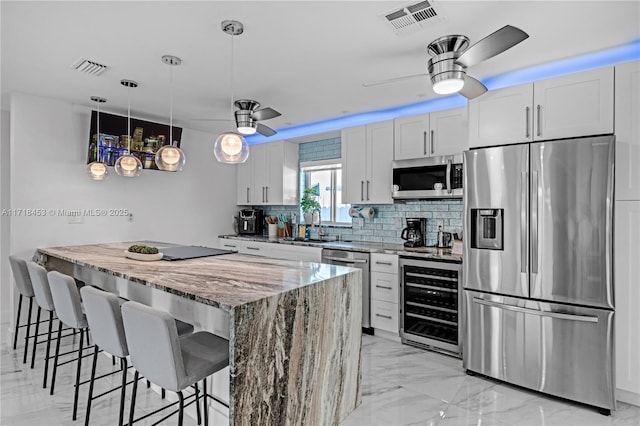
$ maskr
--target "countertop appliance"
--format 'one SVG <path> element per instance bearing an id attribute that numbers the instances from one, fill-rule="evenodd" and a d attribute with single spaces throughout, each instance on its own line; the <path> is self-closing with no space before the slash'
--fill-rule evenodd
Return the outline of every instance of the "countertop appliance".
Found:
<path id="1" fill-rule="evenodd" d="M 415 159 L 392 161 L 393 173 L 393 185 L 392 198 L 397 199 L 462 198 L 463 192 L 463 164 L 461 155 L 454 155 Z"/>
<path id="2" fill-rule="evenodd" d="M 373 329 L 370 322 L 370 253 L 343 250 L 329 249 L 323 248 L 322 253 L 321 262 L 329 264 L 347 266 L 360 269 L 362 270 L 362 324 L 363 332 L 373 335 Z"/>
<path id="3" fill-rule="evenodd" d="M 437 235 L 437 242 L 436 247 L 439 248 L 448 248 L 453 240 L 453 234 L 449 232 L 442 231 L 442 227 L 439 227 L 439 229 Z"/>
<path id="4" fill-rule="evenodd" d="M 244 209 L 239 211 L 238 216 L 238 234 L 250 234 L 254 235 L 263 233 L 264 221 L 264 214 L 262 210 L 256 209 Z"/>
<path id="5" fill-rule="evenodd" d="M 463 367 L 469 372 L 475 372 L 538 391 L 595 406 L 605 415 L 615 408 L 614 357 L 613 351 L 614 319 L 613 276 L 612 271 L 614 160 L 615 135 L 607 135 L 473 150 L 465 152 L 465 229 L 471 230 L 464 242 L 464 298 L 466 333 Z"/>
<path id="6" fill-rule="evenodd" d="M 459 314 L 461 306 L 461 264 L 453 262 L 432 261 L 416 258 L 400 257 L 399 261 L 400 271 L 400 336 L 403 343 L 443 352 L 459 357 L 461 353 L 461 318 Z"/>
<path id="7" fill-rule="evenodd" d="M 404 245 L 406 247 L 421 247 L 425 245 L 426 233 L 426 218 L 406 218 L 407 227 L 402 230 L 401 234 L 401 238 L 405 240 Z"/>

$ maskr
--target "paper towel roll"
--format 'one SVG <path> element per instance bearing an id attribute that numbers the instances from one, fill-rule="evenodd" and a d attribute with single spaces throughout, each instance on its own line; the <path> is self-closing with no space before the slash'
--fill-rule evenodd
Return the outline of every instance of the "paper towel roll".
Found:
<path id="1" fill-rule="evenodd" d="M 351 207 L 349 211 L 349 214 L 351 217 L 358 218 L 370 219 L 373 218 L 375 212 L 373 208 L 371 207 Z"/>

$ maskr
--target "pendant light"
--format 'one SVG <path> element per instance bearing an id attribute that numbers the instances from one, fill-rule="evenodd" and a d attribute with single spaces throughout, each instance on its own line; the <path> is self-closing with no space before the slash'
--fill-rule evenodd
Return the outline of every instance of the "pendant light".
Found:
<path id="1" fill-rule="evenodd" d="M 86 170 L 89 177 L 93 180 L 105 180 L 108 176 L 108 171 L 107 167 L 104 163 L 104 158 L 101 162 L 101 152 L 100 120 L 100 104 L 106 102 L 105 98 L 93 96 L 89 99 L 97 103 L 97 115 L 96 126 L 97 130 L 96 149 L 96 159 L 87 165 Z"/>
<path id="2" fill-rule="evenodd" d="M 244 137 L 240 134 L 236 132 L 227 132 L 218 136 L 214 145 L 214 154 L 218 162 L 233 164 L 244 163 L 247 159 L 249 155 L 249 147 Z M 231 20 L 226 20 L 221 23 L 223 33 L 231 35 L 231 112 L 231 116 L 234 116 L 233 107 L 234 102 L 233 97 L 234 55 L 234 37 L 243 33 L 243 24 L 237 21 Z"/>
<path id="3" fill-rule="evenodd" d="M 135 177 L 140 176 L 142 169 L 142 163 L 138 157 L 131 155 L 130 149 L 131 141 L 130 122 L 131 118 L 130 105 L 130 94 L 131 88 L 135 88 L 139 85 L 137 82 L 130 80 L 120 80 L 122 85 L 128 88 L 128 105 L 127 138 L 127 154 L 119 157 L 115 164 L 115 170 L 118 175 L 125 177 Z"/>
<path id="4" fill-rule="evenodd" d="M 169 144 L 162 147 L 158 150 L 155 156 L 155 162 L 159 170 L 168 171 L 182 171 L 186 162 L 186 158 L 182 150 L 177 146 L 177 142 L 173 140 L 172 127 L 173 105 L 173 66 L 177 66 L 181 64 L 181 59 L 177 57 L 169 55 L 164 55 L 161 60 L 166 64 L 170 66 L 170 119 L 169 140 Z"/>

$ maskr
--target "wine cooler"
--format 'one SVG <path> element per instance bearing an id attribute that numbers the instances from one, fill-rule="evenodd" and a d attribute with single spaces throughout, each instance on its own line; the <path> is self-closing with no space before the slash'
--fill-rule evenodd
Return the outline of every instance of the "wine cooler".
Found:
<path id="1" fill-rule="evenodd" d="M 460 326 L 462 322 L 459 316 L 461 309 L 461 264 L 401 257 L 400 262 L 401 277 L 400 334 L 403 343 L 446 352 L 461 357 L 461 339 Z"/>

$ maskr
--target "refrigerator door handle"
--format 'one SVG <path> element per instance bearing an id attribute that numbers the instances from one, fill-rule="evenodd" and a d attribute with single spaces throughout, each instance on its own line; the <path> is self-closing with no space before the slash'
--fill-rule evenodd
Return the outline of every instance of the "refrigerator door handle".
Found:
<path id="1" fill-rule="evenodd" d="M 528 189 L 527 180 L 528 172 L 522 172 L 521 175 L 521 272 L 526 274 L 528 269 L 527 260 L 527 213 L 526 209 L 527 201 Z"/>
<path id="2" fill-rule="evenodd" d="M 538 274 L 538 219 L 539 215 L 538 208 L 538 184 L 538 171 L 532 171 L 532 192 L 531 203 L 532 201 L 531 210 L 531 274 Z"/>
<path id="3" fill-rule="evenodd" d="M 546 317 L 576 321 L 598 323 L 598 316 L 568 314 L 556 312 L 544 311 L 528 308 L 510 305 L 506 305 L 501 303 L 489 301 L 480 298 L 474 297 L 473 302 L 490 307 L 494 307 L 505 310 Z"/>

